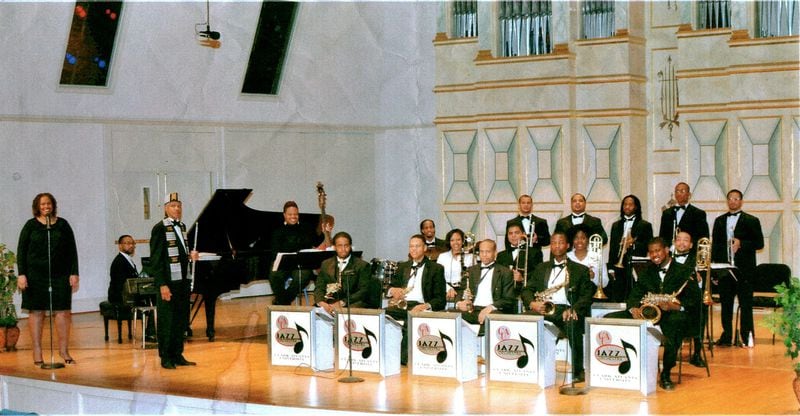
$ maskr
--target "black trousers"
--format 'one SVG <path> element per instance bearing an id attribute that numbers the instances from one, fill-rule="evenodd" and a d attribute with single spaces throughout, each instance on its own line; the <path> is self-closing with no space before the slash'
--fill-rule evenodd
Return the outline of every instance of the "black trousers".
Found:
<path id="1" fill-rule="evenodd" d="M 723 331 L 719 339 L 725 342 L 731 342 L 735 328 L 733 328 L 733 312 L 734 298 L 738 297 L 738 301 L 741 308 L 740 315 L 740 329 L 741 339 L 745 344 L 754 330 L 753 317 L 753 289 L 747 274 L 739 270 L 729 271 L 725 270 L 716 274 L 719 282 L 719 292 L 721 304 L 721 319 Z"/>
<path id="2" fill-rule="evenodd" d="M 313 275 L 311 270 L 295 270 L 291 272 L 279 271 L 271 272 L 269 277 L 271 288 L 275 297 L 272 304 L 279 305 L 290 305 L 295 298 L 301 293 L 301 290 L 307 286 Z"/>
<path id="3" fill-rule="evenodd" d="M 168 284 L 171 294 L 171 301 L 164 301 L 159 293 L 157 299 L 157 308 L 158 316 L 157 331 L 159 355 L 162 360 L 173 361 L 177 360 L 183 354 L 184 344 L 184 334 L 188 327 L 189 317 L 189 289 L 190 285 L 189 280 L 184 279 L 179 281 L 173 281 Z"/>
<path id="4" fill-rule="evenodd" d="M 569 308 L 567 305 L 557 304 L 554 314 L 548 315 L 544 315 L 545 320 L 554 324 L 568 339 L 571 351 L 572 369 L 573 375 L 577 375 L 584 371 L 584 317 L 579 316 L 577 320 L 563 321 L 563 312 Z M 540 315 L 532 311 L 529 311 L 525 314 L 536 315 Z"/>
<path id="5" fill-rule="evenodd" d="M 668 312 L 662 311 L 661 319 L 658 323 L 664 337 L 664 350 L 662 358 L 662 377 L 668 377 L 672 368 L 675 366 L 682 341 L 685 335 L 694 335 L 693 331 L 686 332 L 691 319 L 685 311 L 672 311 Z M 604 318 L 611 318 L 634 319 L 628 310 L 606 314 Z"/>
<path id="6" fill-rule="evenodd" d="M 614 275 L 613 279 L 610 279 L 609 283 L 605 289 L 610 302 L 626 302 L 628 295 L 629 295 L 633 285 L 633 279 L 631 271 L 631 267 L 621 268 L 611 267 L 610 269 L 614 271 Z"/>
<path id="7" fill-rule="evenodd" d="M 408 310 L 412 309 L 419 304 L 419 302 L 413 301 L 407 301 L 407 309 L 402 309 L 395 307 L 390 307 L 386 309 L 386 314 L 399 321 L 403 321 L 401 348 L 401 365 L 406 365 L 408 358 L 408 339 L 407 337 L 409 320 L 408 317 Z"/>

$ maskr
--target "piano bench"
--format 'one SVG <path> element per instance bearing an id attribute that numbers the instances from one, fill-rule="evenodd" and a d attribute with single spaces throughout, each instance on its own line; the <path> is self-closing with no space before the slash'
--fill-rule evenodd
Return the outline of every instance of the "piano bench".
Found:
<path id="1" fill-rule="evenodd" d="M 118 338 L 118 343 L 122 344 L 122 322 L 127 320 L 128 328 L 128 339 L 132 340 L 132 312 L 129 306 L 121 304 L 114 304 L 108 301 L 104 301 L 99 304 L 100 312 L 104 319 L 105 341 L 109 341 L 109 335 L 108 328 L 109 320 L 117 320 Z"/>

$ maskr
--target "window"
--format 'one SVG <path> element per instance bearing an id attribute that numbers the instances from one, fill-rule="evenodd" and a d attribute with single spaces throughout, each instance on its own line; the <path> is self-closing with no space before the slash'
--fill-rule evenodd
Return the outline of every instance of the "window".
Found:
<path id="1" fill-rule="evenodd" d="M 113 49 L 122 6 L 122 2 L 100 2 L 89 1 L 85 2 L 76 2 L 73 15 L 60 81 L 60 85 L 75 85 L 106 86 L 108 79 Z"/>
<path id="2" fill-rule="evenodd" d="M 698 28 L 703 29 L 726 28 L 730 27 L 730 0 L 701 0 L 697 2 L 698 10 Z"/>
<path id="3" fill-rule="evenodd" d="M 474 37 L 478 36 L 477 25 L 477 1 L 453 1 L 453 38 L 459 38 Z"/>
<path id="4" fill-rule="evenodd" d="M 756 2 L 757 24 L 756 37 L 769 37 L 798 35 L 800 27 L 798 0 L 770 0 Z"/>
<path id="5" fill-rule="evenodd" d="M 582 26 L 582 39 L 604 38 L 613 36 L 615 31 L 614 12 L 614 1 L 583 1 L 581 4 Z"/>
<path id="6" fill-rule="evenodd" d="M 279 2 L 263 1 L 258 24 L 250 56 L 242 90 L 243 93 L 264 94 L 277 94 L 282 70 L 290 39 L 297 6 L 297 2 Z"/>
<path id="7" fill-rule="evenodd" d="M 518 56 L 547 54 L 552 52 L 551 28 L 552 12 L 552 2 L 548 0 L 534 1 L 502 1 L 499 5 L 500 32 L 501 52 L 502 56 Z"/>

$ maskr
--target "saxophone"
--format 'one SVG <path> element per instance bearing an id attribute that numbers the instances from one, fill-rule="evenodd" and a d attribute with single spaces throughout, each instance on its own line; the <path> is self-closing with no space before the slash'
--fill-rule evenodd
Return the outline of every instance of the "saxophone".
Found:
<path id="1" fill-rule="evenodd" d="M 689 282 L 687 279 L 678 290 L 670 294 L 662 294 L 649 292 L 641 299 L 641 313 L 644 318 L 655 325 L 660 321 L 662 313 L 660 308 L 658 305 L 662 303 L 673 303 L 680 306 L 680 302 L 677 298 Z"/>
<path id="2" fill-rule="evenodd" d="M 556 307 L 552 300 L 552 296 L 560 290 L 564 288 L 569 286 L 569 272 L 565 263 L 564 269 L 565 271 L 565 278 L 564 282 L 560 284 L 546 289 L 540 292 L 535 293 L 534 296 L 536 302 L 544 302 L 544 315 L 552 315 L 555 313 Z"/>

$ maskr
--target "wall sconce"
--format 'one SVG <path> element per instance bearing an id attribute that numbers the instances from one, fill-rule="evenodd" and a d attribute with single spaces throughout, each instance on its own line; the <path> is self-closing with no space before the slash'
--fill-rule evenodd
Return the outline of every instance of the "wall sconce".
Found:
<path id="1" fill-rule="evenodd" d="M 679 115 L 677 109 L 679 102 L 679 97 L 678 84 L 675 75 L 675 70 L 672 64 L 671 56 L 669 56 L 664 70 L 658 72 L 657 75 L 661 88 L 661 95 L 660 102 L 662 118 L 659 128 L 663 129 L 666 126 L 669 130 L 669 138 L 672 142 L 672 131 L 675 126 L 680 126 L 678 119 Z"/>

